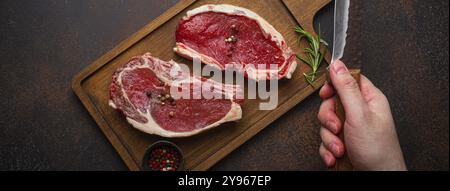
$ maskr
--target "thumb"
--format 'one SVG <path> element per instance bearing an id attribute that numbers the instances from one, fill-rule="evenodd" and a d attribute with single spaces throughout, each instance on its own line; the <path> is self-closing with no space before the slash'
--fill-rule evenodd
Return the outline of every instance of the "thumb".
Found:
<path id="1" fill-rule="evenodd" d="M 344 108 L 346 116 L 348 117 L 355 118 L 353 117 L 361 118 L 363 114 L 364 110 L 365 102 L 360 90 L 359 86 L 356 80 L 352 76 L 343 62 L 339 60 L 337 60 L 331 65 L 330 76 L 333 85 L 337 92 Z"/>

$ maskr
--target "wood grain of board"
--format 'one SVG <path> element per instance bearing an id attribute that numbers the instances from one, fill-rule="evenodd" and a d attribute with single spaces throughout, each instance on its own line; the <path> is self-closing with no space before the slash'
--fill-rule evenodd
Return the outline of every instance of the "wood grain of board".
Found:
<path id="1" fill-rule="evenodd" d="M 132 57 L 149 52 L 154 56 L 164 60 L 173 60 L 177 62 L 188 64 L 192 62 L 175 54 L 172 50 L 175 44 L 175 30 L 178 22 L 185 14 L 189 10 L 205 4 L 212 3 L 216 4 L 223 3 L 244 7 L 256 12 L 268 21 L 282 34 L 293 51 L 299 53 L 307 46 L 306 42 L 297 43 L 297 35 L 292 28 L 300 25 L 312 32 L 314 15 L 332 0 L 317 0 L 313 1 L 305 0 L 270 0 L 266 1 L 252 0 L 245 1 L 235 0 L 183 0 L 114 48 L 75 76 L 72 83 L 72 88 L 124 161 L 130 170 L 141 170 L 140 166 L 143 155 L 147 147 L 152 143 L 159 140 L 168 140 L 177 144 L 183 151 L 185 159 L 184 170 L 206 170 L 242 144 L 311 94 L 325 82 L 325 75 L 320 75 L 313 86 L 308 85 L 302 74 L 311 70 L 301 61 L 291 80 L 284 79 L 279 81 L 279 105 L 275 110 L 267 111 L 262 111 L 257 108 L 261 100 L 246 100 L 242 107 L 243 115 L 240 121 L 226 124 L 193 137 L 168 139 L 140 132 L 127 123 L 124 117 L 108 105 L 110 83 L 112 74 L 116 68 L 125 63 Z"/>

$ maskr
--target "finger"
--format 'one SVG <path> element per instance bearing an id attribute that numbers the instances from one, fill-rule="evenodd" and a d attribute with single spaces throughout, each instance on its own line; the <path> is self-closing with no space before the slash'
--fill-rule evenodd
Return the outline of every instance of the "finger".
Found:
<path id="1" fill-rule="evenodd" d="M 319 153 L 322 159 L 327 167 L 331 167 L 335 165 L 336 159 L 330 151 L 326 149 L 324 145 L 323 146 L 323 142 L 320 146 L 319 151 Z"/>
<path id="2" fill-rule="evenodd" d="M 320 130 L 320 134 L 323 144 L 327 150 L 331 151 L 336 158 L 342 157 L 342 156 L 344 153 L 344 147 L 343 143 L 337 136 L 332 133 L 327 129 L 322 127 Z"/>
<path id="3" fill-rule="evenodd" d="M 344 63 L 337 59 L 331 66 L 330 75 L 331 80 L 336 91 L 339 96 L 345 111 L 346 116 L 353 118 L 361 118 L 365 107 L 364 107 L 366 103 L 363 98 L 358 84 L 357 82 L 351 75 Z"/>
<path id="4" fill-rule="evenodd" d="M 326 82 L 325 83 L 321 89 L 319 93 L 319 96 L 324 100 L 329 98 L 333 96 L 334 96 L 335 92 L 334 89 L 330 83 Z"/>
<path id="5" fill-rule="evenodd" d="M 340 121 L 338 117 L 335 112 L 335 100 L 334 98 L 330 98 L 328 99 L 323 101 L 321 105 L 317 116 L 319 121 L 322 126 L 328 129 L 334 133 L 334 134 L 338 134 L 340 131 L 342 126 Z"/>

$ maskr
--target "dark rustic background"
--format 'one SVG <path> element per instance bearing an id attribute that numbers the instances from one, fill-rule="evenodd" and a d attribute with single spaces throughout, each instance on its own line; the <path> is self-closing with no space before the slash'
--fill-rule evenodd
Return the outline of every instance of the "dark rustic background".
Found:
<path id="1" fill-rule="evenodd" d="M 71 90 L 70 83 L 73 76 L 115 45 L 175 4 L 177 0 L 43 0 L 35 1 L 13 0 L 1 0 L 0 5 L 0 110 L 0 170 L 123 170 L 127 169 L 113 148 Z M 422 1 L 418 0 L 365 0 L 352 2 L 352 17 L 349 41 L 353 45 L 346 50 L 346 60 L 353 66 L 361 66 L 364 74 L 373 80 L 385 93 L 390 101 L 408 168 L 412 170 L 449 170 L 449 164 L 449 25 L 449 0 Z M 297 106 L 216 165 L 212 170 L 324 170 L 318 154 L 319 136 L 316 115 L 320 101 L 318 95 L 313 95 Z M 328 6 L 317 16 L 323 32 L 328 42 L 332 33 L 332 7 Z"/>

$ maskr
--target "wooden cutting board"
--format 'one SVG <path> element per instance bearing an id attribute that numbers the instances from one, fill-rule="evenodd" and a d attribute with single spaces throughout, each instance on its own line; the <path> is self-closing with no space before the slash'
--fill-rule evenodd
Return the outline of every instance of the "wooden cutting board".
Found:
<path id="1" fill-rule="evenodd" d="M 127 62 L 131 57 L 149 52 L 154 56 L 166 60 L 172 59 L 178 62 L 188 64 L 192 62 L 175 54 L 172 49 L 175 44 L 175 30 L 178 22 L 189 10 L 208 3 L 218 4 L 223 3 L 230 4 L 247 8 L 259 14 L 275 27 L 284 36 L 286 41 L 295 52 L 300 53 L 307 46 L 306 42 L 297 43 L 298 37 L 293 28 L 299 25 L 312 32 L 314 15 L 332 0 L 222 0 L 182 0 L 170 9 L 104 55 L 75 76 L 72 83 L 73 90 L 95 120 L 103 132 L 122 158 L 130 170 L 141 170 L 140 164 L 144 153 L 147 147 L 154 142 L 160 140 L 168 140 L 174 142 L 182 149 L 185 159 L 184 170 L 206 170 L 216 163 L 311 94 L 325 82 L 325 75 L 319 76 L 313 87 L 306 82 L 302 74 L 311 70 L 301 61 L 291 80 L 282 79 L 279 83 L 279 105 L 275 110 L 267 111 L 258 111 L 259 100 L 246 100 L 242 107 L 243 115 L 240 121 L 226 124 L 193 137 L 169 139 L 143 133 L 130 126 L 121 114 L 108 106 L 109 90 L 112 73 L 122 64 Z"/>

